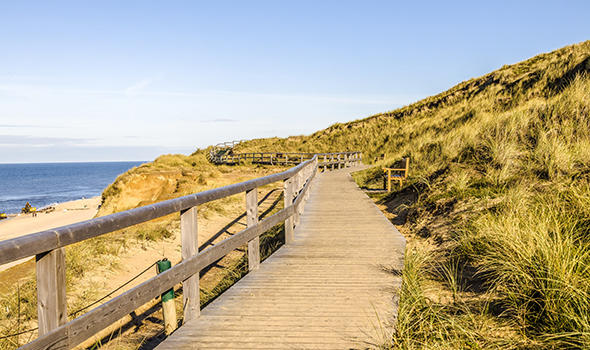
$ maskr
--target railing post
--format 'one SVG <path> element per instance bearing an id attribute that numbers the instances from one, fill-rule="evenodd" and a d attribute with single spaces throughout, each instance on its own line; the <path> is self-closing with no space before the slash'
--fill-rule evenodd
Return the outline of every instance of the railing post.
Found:
<path id="1" fill-rule="evenodd" d="M 340 164 L 341 159 L 341 155 L 340 152 L 337 156 L 338 165 L 338 169 L 341 169 L 341 162 Z"/>
<path id="2" fill-rule="evenodd" d="M 284 207 L 287 208 L 293 204 L 293 176 L 292 178 L 286 179 L 283 184 L 284 190 Z M 290 215 L 285 221 L 284 227 L 285 231 L 285 244 L 291 244 L 294 240 L 294 215 Z"/>
<path id="3" fill-rule="evenodd" d="M 305 203 L 308 200 L 311 192 L 311 175 L 313 174 L 313 170 L 316 165 L 317 167 L 317 158 L 316 161 L 309 165 L 307 169 L 306 180 L 307 178 L 308 185 L 308 189 L 306 193 L 305 194 Z M 305 209 L 305 206 L 303 206 L 303 209 L 302 213 Z"/>
<path id="4" fill-rule="evenodd" d="M 177 321 L 175 304 L 174 299 L 174 292 L 173 287 L 163 293 L 161 296 L 162 307 L 164 323 L 165 334 L 169 335 L 176 330 L 177 326 Z M 171 262 L 165 258 L 157 262 L 157 273 L 159 274 L 171 268 Z"/>
<path id="5" fill-rule="evenodd" d="M 257 187 L 246 192 L 246 202 L 247 222 L 247 226 L 250 227 L 255 226 L 258 222 L 258 210 Z M 259 267 L 260 261 L 260 256 L 259 237 L 256 237 L 248 242 L 247 254 L 248 252 L 248 267 L 249 271 L 255 270 Z"/>
<path id="6" fill-rule="evenodd" d="M 387 191 L 390 192 L 391 192 L 391 170 L 389 169 L 387 169 Z"/>
<path id="7" fill-rule="evenodd" d="M 302 169 L 302 179 L 301 184 L 302 182 L 302 188 L 304 187 L 309 178 L 309 165 Z M 309 190 L 303 195 L 303 199 L 300 203 L 300 209 L 299 211 L 300 215 L 304 215 L 305 207 L 304 203 L 307 199 L 308 198 Z"/>
<path id="8" fill-rule="evenodd" d="M 330 157 L 331 165 L 331 170 L 334 170 L 335 166 L 334 161 L 334 156 L 335 155 L 331 154 L 331 159 Z"/>
<path id="9" fill-rule="evenodd" d="M 296 174 L 295 177 L 296 180 L 295 183 L 294 197 L 298 197 L 300 193 L 302 186 L 302 173 L 303 169 Z M 301 214 L 300 210 L 300 206 L 299 206 L 295 208 L 294 223 L 295 227 L 299 225 L 300 221 L 300 214 Z"/>
<path id="10" fill-rule="evenodd" d="M 181 211 L 180 215 L 181 237 L 181 247 L 182 259 L 186 260 L 198 253 L 198 234 L 197 211 L 197 206 Z M 185 323 L 188 321 L 199 317 L 200 313 L 199 271 L 196 271 L 194 274 L 182 283 L 183 287 L 184 322 Z"/>
<path id="11" fill-rule="evenodd" d="M 62 325 L 67 322 L 66 287 L 65 272 L 65 248 L 59 248 L 40 254 L 36 255 L 37 304 L 39 337 Z"/>

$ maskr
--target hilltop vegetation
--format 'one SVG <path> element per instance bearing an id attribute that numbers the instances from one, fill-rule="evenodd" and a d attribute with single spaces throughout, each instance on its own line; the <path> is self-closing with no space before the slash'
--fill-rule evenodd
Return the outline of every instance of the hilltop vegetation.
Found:
<path id="1" fill-rule="evenodd" d="M 337 124 L 308 136 L 254 140 L 240 144 L 237 151 L 298 151 L 321 152 L 349 150 L 362 150 L 365 161 L 376 166 L 355 176 L 361 186 L 382 187 L 382 166 L 390 166 L 403 157 L 410 157 L 412 166 L 409 182 L 396 193 L 375 199 L 409 239 L 399 319 L 391 346 L 403 348 L 575 347 L 588 349 L 590 341 L 590 42 L 584 42 L 507 66 L 481 77 L 464 82 L 444 92 L 400 109 L 347 123 Z"/>

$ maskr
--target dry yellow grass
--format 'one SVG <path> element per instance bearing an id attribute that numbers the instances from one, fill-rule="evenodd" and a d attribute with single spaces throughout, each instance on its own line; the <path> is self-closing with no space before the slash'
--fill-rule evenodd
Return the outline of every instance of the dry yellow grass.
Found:
<path id="1" fill-rule="evenodd" d="M 515 64 L 458 85 L 447 91 L 400 109 L 348 123 L 337 124 L 309 136 L 256 140 L 238 145 L 243 151 L 317 151 L 362 150 L 366 161 L 377 166 L 355 176 L 360 185 L 374 188 L 382 186 L 382 166 L 389 166 L 403 157 L 411 157 L 412 166 L 409 182 L 397 193 L 376 198 L 412 240 L 413 249 L 408 250 L 397 333 L 388 348 L 550 348 L 561 347 L 588 348 L 590 338 L 590 42 L 583 42 Z"/>

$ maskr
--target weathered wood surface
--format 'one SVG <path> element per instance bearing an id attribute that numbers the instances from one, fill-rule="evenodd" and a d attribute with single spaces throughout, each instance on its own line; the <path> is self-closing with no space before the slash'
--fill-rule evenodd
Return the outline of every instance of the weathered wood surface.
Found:
<path id="1" fill-rule="evenodd" d="M 180 216 L 181 222 L 181 251 L 183 260 L 187 260 L 198 254 L 198 227 L 197 208 L 196 206 L 189 209 L 182 211 Z M 197 271 L 196 273 L 183 282 L 183 300 L 184 318 L 185 322 L 199 316 L 200 310 L 199 279 L 199 274 Z"/>
<path id="2" fill-rule="evenodd" d="M 59 248 L 46 253 L 37 255 L 36 260 L 37 295 L 38 303 L 37 307 L 38 317 L 39 334 L 43 335 L 67 322 L 66 282 L 65 263 L 65 252 L 64 248 Z"/>
<path id="3" fill-rule="evenodd" d="M 283 247 L 203 310 L 200 317 L 185 324 L 159 346 L 159 350 L 174 349 L 242 349 L 246 348 L 331 349 L 368 348 L 387 341 L 397 311 L 396 292 L 401 284 L 401 277 L 390 272 L 402 269 L 405 240 L 366 195 L 355 185 L 346 169 L 319 174 L 314 180 L 304 214 L 295 230 L 294 241 Z"/>
<path id="4" fill-rule="evenodd" d="M 246 204 L 247 222 L 247 226 L 250 227 L 255 226 L 258 222 L 258 207 L 257 188 L 246 192 Z M 247 254 L 248 252 L 248 267 L 250 271 L 257 269 L 260 263 L 260 250 L 259 237 L 257 237 L 248 242 Z"/>

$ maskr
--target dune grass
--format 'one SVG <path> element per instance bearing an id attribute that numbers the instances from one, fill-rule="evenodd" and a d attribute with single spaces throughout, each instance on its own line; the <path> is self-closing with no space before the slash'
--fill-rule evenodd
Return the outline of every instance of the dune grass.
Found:
<path id="1" fill-rule="evenodd" d="M 337 124 L 308 136 L 254 140 L 240 144 L 238 149 L 246 151 L 329 151 L 362 150 L 365 162 L 375 166 L 354 177 L 360 185 L 371 188 L 383 188 L 382 167 L 390 166 L 403 157 L 411 157 L 410 179 L 398 192 L 375 199 L 389 211 L 403 219 L 399 227 L 411 241 L 406 257 L 397 329 L 391 343 L 383 346 L 394 348 L 590 348 L 590 337 L 590 56 L 589 41 L 535 57 L 460 84 L 444 92 L 400 109 L 348 123 Z M 401 206 L 399 198 L 413 198 Z"/>

